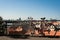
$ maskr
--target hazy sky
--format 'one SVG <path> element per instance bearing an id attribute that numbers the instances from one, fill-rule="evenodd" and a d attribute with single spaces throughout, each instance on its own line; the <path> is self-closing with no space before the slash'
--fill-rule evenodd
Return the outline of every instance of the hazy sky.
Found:
<path id="1" fill-rule="evenodd" d="M 60 19 L 60 0 L 0 0 L 0 16 L 1 16 L 5 19 L 18 19 L 20 17 L 23 19 L 27 19 L 27 17 L 33 17 L 35 19 L 40 19 L 42 17 L 46 17 L 48 19 L 52 18 L 56 19 Z"/>

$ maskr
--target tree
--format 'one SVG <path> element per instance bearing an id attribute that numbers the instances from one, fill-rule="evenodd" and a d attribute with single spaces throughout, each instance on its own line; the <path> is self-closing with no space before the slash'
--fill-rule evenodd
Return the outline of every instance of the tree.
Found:
<path id="1" fill-rule="evenodd" d="M 28 20 L 33 20 L 33 17 L 28 17 Z"/>
<path id="2" fill-rule="evenodd" d="M 0 16 L 0 26 L 2 23 L 3 18 Z"/>
<path id="3" fill-rule="evenodd" d="M 21 20 L 21 18 L 18 19 Z"/>
<path id="4" fill-rule="evenodd" d="M 0 21 L 4 20 L 3 19 L 0 15 Z"/>
<path id="5" fill-rule="evenodd" d="M 19 21 L 21 21 L 21 18 L 18 18 L 20 19 L 16 19 Z"/>
<path id="6" fill-rule="evenodd" d="M 46 20 L 45 19 L 45 17 L 41 18 L 42 21 Z"/>

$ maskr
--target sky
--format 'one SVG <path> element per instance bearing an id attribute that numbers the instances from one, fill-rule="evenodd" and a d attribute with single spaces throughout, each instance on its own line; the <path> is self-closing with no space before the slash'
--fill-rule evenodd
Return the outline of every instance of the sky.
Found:
<path id="1" fill-rule="evenodd" d="M 60 20 L 60 0 L 0 0 L 0 16 L 2 16 L 4 20 L 5 19 L 16 19 L 21 18 L 23 20 L 28 18 L 26 17 L 32 17 L 37 20 L 38 18 L 38 20 L 42 17 L 46 17 L 46 19 L 51 19 L 49 18 L 58 19 Z"/>

